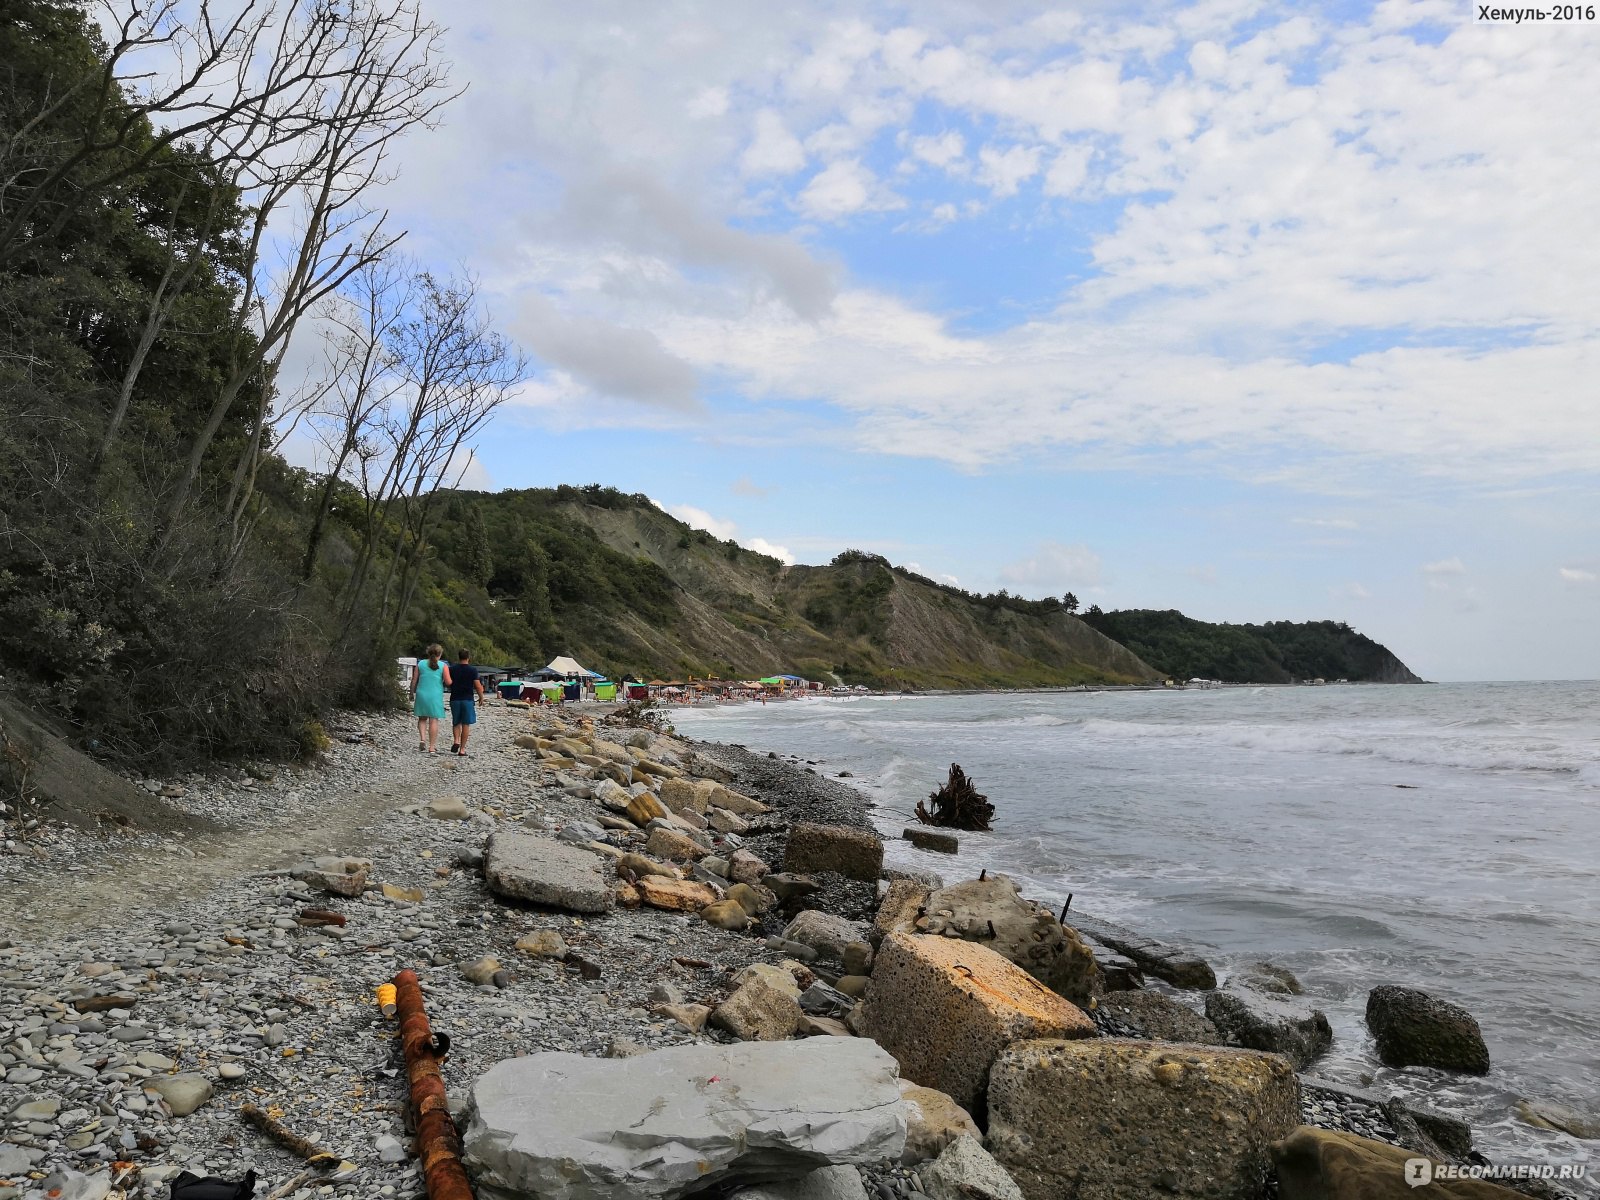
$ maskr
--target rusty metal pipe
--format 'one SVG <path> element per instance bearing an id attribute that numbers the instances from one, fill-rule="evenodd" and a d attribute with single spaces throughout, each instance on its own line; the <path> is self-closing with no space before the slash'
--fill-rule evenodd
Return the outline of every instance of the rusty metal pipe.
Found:
<path id="1" fill-rule="evenodd" d="M 472 1190 L 461 1161 L 462 1141 L 450 1115 L 439 1065 L 449 1042 L 435 1038 L 427 1017 L 416 973 L 406 968 L 394 977 L 402 1047 L 406 1063 L 417 1144 L 430 1200 L 473 1200 Z"/>

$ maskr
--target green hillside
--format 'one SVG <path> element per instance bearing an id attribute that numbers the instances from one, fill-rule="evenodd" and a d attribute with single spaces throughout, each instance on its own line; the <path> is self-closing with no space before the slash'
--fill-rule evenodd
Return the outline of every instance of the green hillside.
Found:
<path id="1" fill-rule="evenodd" d="M 1096 608 L 1085 614 L 1085 622 L 1128 647 L 1150 665 L 1177 679 L 1204 678 L 1241 683 L 1286 683 L 1315 679 L 1394 683 L 1423 683 L 1385 647 L 1339 622 L 1273 622 L 1262 625 L 1220 624 L 1194 620 L 1175 610 L 1124 610 L 1102 612 Z"/>
<path id="2" fill-rule="evenodd" d="M 899 569 L 878 556 L 848 551 L 827 566 L 792 566 L 687 526 L 640 497 L 595 486 L 445 495 L 422 585 L 405 623 L 412 643 L 460 641 L 476 647 L 479 661 L 529 663 L 569 652 L 599 670 L 640 675 L 749 677 L 783 671 L 891 687 L 1029 686 L 1149 681 L 1155 673 L 1131 653 L 1066 612 L 1059 601 L 971 595 Z"/>

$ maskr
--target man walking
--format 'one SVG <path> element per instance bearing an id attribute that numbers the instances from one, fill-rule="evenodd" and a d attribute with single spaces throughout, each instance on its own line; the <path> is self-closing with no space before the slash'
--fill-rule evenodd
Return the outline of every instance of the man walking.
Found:
<path id="1" fill-rule="evenodd" d="M 453 663 L 450 674 L 450 700 L 453 744 L 452 753 L 464 757 L 471 729 L 476 722 L 477 698 L 485 694 L 477 669 L 470 664 L 470 652 L 463 648 L 459 653 L 457 665 Z"/>

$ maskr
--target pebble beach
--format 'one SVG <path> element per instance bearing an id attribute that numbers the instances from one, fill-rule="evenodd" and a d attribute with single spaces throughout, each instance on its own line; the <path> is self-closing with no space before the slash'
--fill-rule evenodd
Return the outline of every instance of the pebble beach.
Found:
<path id="1" fill-rule="evenodd" d="M 333 744 L 315 765 L 243 768 L 139 784 L 218 830 L 168 838 L 125 832 L 92 834 L 50 824 L 10 831 L 0 876 L 0 1200 L 166 1196 L 180 1171 L 235 1180 L 257 1171 L 259 1196 L 422 1196 L 425 1185 L 407 1121 L 407 1082 L 395 1024 L 374 1003 L 374 989 L 408 966 L 418 973 L 432 1026 L 450 1039 L 443 1070 L 453 1112 L 464 1121 L 470 1084 L 497 1063 L 548 1051 L 619 1060 L 670 1047 L 736 1043 L 741 1039 L 705 1016 L 727 1003 L 754 963 L 793 972 L 802 990 L 838 997 L 840 1004 L 803 1019 L 812 1034 L 848 1015 L 847 974 L 782 936 L 795 906 L 753 914 L 747 930 L 720 928 L 694 911 L 643 906 L 622 872 L 617 905 L 591 914 L 497 896 L 485 881 L 485 846 L 493 835 L 527 835 L 582 847 L 610 866 L 656 837 L 661 820 L 597 803 L 605 773 L 533 742 L 568 729 L 631 744 L 685 778 L 706 773 L 763 810 L 704 832 L 710 856 L 681 870 L 683 885 L 724 890 L 715 867 L 737 849 L 777 868 L 796 822 L 870 829 L 868 798 L 796 761 L 609 723 L 608 709 L 564 715 L 486 704 L 468 757 L 418 754 L 409 717 L 346 715 L 330 730 Z M 1304 1124 L 1400 1142 L 1378 1095 L 1302 1086 L 1298 1114 Z M 803 907 L 831 918 L 870 923 L 887 883 L 822 874 Z M 875 1197 L 919 1196 L 929 1184 L 898 1159 L 853 1166 Z M 332 894 L 306 866 L 333 859 L 363 864 L 354 895 Z M 332 1157 L 320 1170 L 241 1112 L 249 1107 Z M 1094 1012 L 1101 1033 L 1139 1037 L 1148 1032 L 1107 1006 Z"/>

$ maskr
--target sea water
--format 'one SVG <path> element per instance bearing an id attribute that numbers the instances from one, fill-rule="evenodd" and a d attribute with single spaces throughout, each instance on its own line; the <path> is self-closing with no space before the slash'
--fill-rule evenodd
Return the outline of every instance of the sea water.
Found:
<path id="1" fill-rule="evenodd" d="M 896 839 L 915 808 L 958 762 L 998 809 L 991 834 L 963 834 L 959 857 L 921 852 L 889 839 L 889 861 L 937 870 L 952 880 L 998 869 L 1020 880 L 1027 895 L 1058 908 L 1071 893 L 1074 908 L 1203 950 L 1220 975 L 1263 959 L 1291 969 L 1333 1025 L 1335 1045 L 1310 1073 L 1395 1093 L 1467 1118 L 1482 1150 L 1497 1161 L 1587 1163 L 1591 1186 L 1600 1172 L 1600 1143 L 1527 1126 L 1514 1113 L 1520 1098 L 1553 1100 L 1600 1115 L 1600 682 L 1399 686 L 1355 685 L 820 699 L 673 712 L 674 723 L 687 735 L 794 755 L 869 792 L 885 838 Z M 1378 1065 L 1362 1018 L 1367 991 L 1383 982 L 1418 987 L 1471 1010 L 1483 1029 L 1494 1067 L 1485 1079 Z"/>

